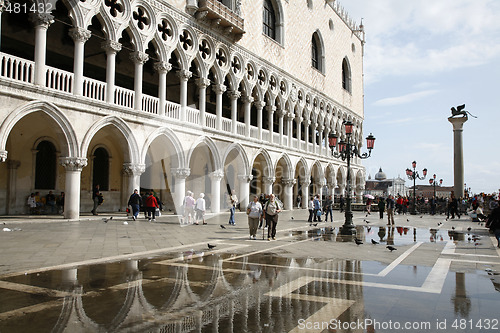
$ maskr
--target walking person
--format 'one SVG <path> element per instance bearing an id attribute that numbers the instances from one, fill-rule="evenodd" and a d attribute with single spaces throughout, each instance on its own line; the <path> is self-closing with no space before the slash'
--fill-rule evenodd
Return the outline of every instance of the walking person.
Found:
<path id="1" fill-rule="evenodd" d="M 206 203 L 204 197 L 204 193 L 200 193 L 199 198 L 196 200 L 195 205 L 195 224 L 198 225 L 199 221 L 202 220 L 203 225 L 204 225 L 208 224 L 206 223 L 204 218 L 206 209 Z"/>
<path id="2" fill-rule="evenodd" d="M 381 197 L 380 197 L 377 204 L 379 213 L 380 219 L 384 219 L 383 218 L 385 207 L 385 202 L 383 198 Z"/>
<path id="3" fill-rule="evenodd" d="M 329 195 L 326 200 L 325 205 L 325 222 L 327 222 L 328 218 L 329 214 L 330 216 L 331 221 L 333 224 L 333 199 L 332 195 Z"/>
<path id="4" fill-rule="evenodd" d="M 306 222 L 311 222 L 312 224 L 314 213 L 314 201 L 312 196 L 308 202 L 308 208 L 309 214 L 308 221 Z"/>
<path id="5" fill-rule="evenodd" d="M 187 190 L 187 194 L 184 199 L 184 203 L 183 222 L 185 224 L 191 224 L 193 219 L 193 221 L 196 225 L 198 223 L 194 222 L 195 218 L 194 214 L 195 200 L 193 196 L 193 192 Z"/>
<path id="6" fill-rule="evenodd" d="M 264 207 L 265 203 L 267 202 L 269 198 L 267 194 L 261 193 L 259 197 L 259 202 L 260 202 L 262 207 Z M 264 214 L 261 214 L 259 224 L 258 229 L 261 229 L 263 224 L 263 220 L 264 222 L 265 220 Z M 266 224 L 264 228 L 268 228 L 267 221 L 266 220 Z"/>
<path id="7" fill-rule="evenodd" d="M 142 205 L 142 199 L 140 195 L 139 196 L 138 191 L 139 190 L 135 189 L 133 194 L 130 197 L 128 201 L 128 205 L 131 206 L 132 210 L 132 217 L 134 221 L 137 219 L 140 209 L 140 208 Z"/>
<path id="8" fill-rule="evenodd" d="M 102 196 L 100 192 L 100 186 L 98 183 L 93 190 L 92 196 L 93 202 L 93 207 L 92 211 L 91 211 L 93 215 L 98 215 L 97 212 L 97 208 L 99 205 L 101 201 L 102 204 Z"/>
<path id="9" fill-rule="evenodd" d="M 497 247 L 500 248 L 500 206 L 498 205 L 494 205 L 497 206 L 493 209 L 488 218 L 488 222 L 486 223 L 486 227 L 490 229 L 494 234 L 497 240 Z"/>
<path id="10" fill-rule="evenodd" d="M 63 192 L 62 191 L 60 195 L 57 199 L 57 210 L 58 214 L 62 214 L 64 213 L 65 197 L 65 193 Z"/>
<path id="11" fill-rule="evenodd" d="M 394 213 L 395 203 L 392 195 L 389 195 L 389 196 L 386 201 L 387 214 L 388 220 L 388 224 L 386 225 L 394 225 Z"/>
<path id="12" fill-rule="evenodd" d="M 231 195 L 229 198 L 229 202 L 228 203 L 230 207 L 230 211 L 229 224 L 234 226 L 235 224 L 235 220 L 234 218 L 236 206 L 238 203 L 238 199 L 235 193 L 236 193 L 235 190 L 232 190 Z"/>
<path id="13" fill-rule="evenodd" d="M 339 200 L 339 204 L 340 212 L 343 212 L 344 210 L 345 200 L 343 196 L 344 195 L 341 195 Z"/>
<path id="14" fill-rule="evenodd" d="M 156 221 L 155 216 L 156 209 L 159 208 L 158 203 L 152 191 L 149 194 L 149 195 L 146 200 L 146 205 L 148 220 L 149 222 L 154 221 L 152 222 Z"/>
<path id="15" fill-rule="evenodd" d="M 322 222 L 321 217 L 321 202 L 319 198 L 319 195 L 316 195 L 313 201 L 314 209 L 314 213 L 313 211 L 314 217 L 314 222 Z"/>
<path id="16" fill-rule="evenodd" d="M 30 215 L 31 215 L 35 214 L 37 205 L 36 204 L 35 193 L 31 193 L 27 200 L 27 204 L 30 210 Z"/>
<path id="17" fill-rule="evenodd" d="M 268 225 L 268 240 L 275 240 L 277 223 L 278 223 L 278 217 L 283 208 L 283 206 L 280 200 L 276 198 L 274 194 L 270 194 L 270 198 L 265 205 L 264 209 L 266 218 L 266 221 Z"/>
<path id="18" fill-rule="evenodd" d="M 371 215 L 371 208 L 372 200 L 371 198 L 367 198 L 366 203 L 366 209 L 367 215 Z"/>
<path id="19" fill-rule="evenodd" d="M 247 207 L 248 223 L 249 227 L 250 239 L 256 239 L 256 234 L 259 222 L 259 220 L 262 214 L 263 210 L 262 206 L 257 195 L 255 195 L 252 202 L 249 203 Z"/>

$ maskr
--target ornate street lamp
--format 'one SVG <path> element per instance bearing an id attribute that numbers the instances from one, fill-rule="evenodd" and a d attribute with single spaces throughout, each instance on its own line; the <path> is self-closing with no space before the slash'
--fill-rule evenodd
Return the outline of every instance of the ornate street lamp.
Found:
<path id="1" fill-rule="evenodd" d="M 438 184 L 437 180 L 436 182 L 436 174 L 435 174 L 432 176 L 434 177 L 429 179 L 429 184 L 434 186 L 434 197 L 436 200 L 436 186 L 441 186 L 443 182 L 443 179 L 440 179 Z"/>
<path id="2" fill-rule="evenodd" d="M 340 232 L 345 235 L 352 235 L 356 233 L 355 227 L 352 220 L 351 199 L 352 192 L 351 185 L 351 179 L 350 162 L 351 158 L 356 157 L 361 159 L 365 159 L 371 156 L 371 152 L 374 146 L 375 137 L 371 134 L 366 138 L 367 142 L 367 148 L 369 152 L 361 154 L 357 147 L 352 142 L 351 144 L 353 129 L 353 123 L 350 121 L 344 121 L 343 125 L 345 129 L 346 137 L 346 141 L 342 140 L 338 142 L 338 136 L 332 132 L 329 136 L 329 147 L 331 148 L 333 156 L 337 158 L 341 158 L 343 161 L 347 160 L 347 184 L 346 188 L 347 192 L 346 199 L 345 222 Z M 337 152 L 335 152 L 335 148 L 337 148 Z"/>
<path id="3" fill-rule="evenodd" d="M 423 170 L 423 177 L 420 177 L 420 176 L 416 170 L 416 161 L 412 161 L 412 166 L 413 170 L 412 170 L 408 168 L 406 170 L 406 174 L 409 179 L 409 180 L 413 180 L 413 204 L 411 212 L 412 216 L 417 214 L 416 209 L 416 179 L 420 179 L 421 180 L 425 179 L 425 178 L 427 174 L 427 170 L 425 167 Z"/>

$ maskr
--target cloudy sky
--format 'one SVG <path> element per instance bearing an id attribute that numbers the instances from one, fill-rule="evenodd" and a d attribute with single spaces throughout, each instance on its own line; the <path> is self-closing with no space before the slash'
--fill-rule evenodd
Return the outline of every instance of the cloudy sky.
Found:
<path id="1" fill-rule="evenodd" d="M 389 178 L 400 176 L 405 179 L 405 170 L 416 159 L 418 171 L 426 168 L 446 185 L 453 185 L 453 135 L 452 126 L 447 119 L 451 114 L 450 107 L 463 104 L 477 119 L 470 117 L 463 127 L 465 182 L 472 192 L 498 192 L 500 188 L 500 46 L 500 0 L 430 0 L 412 1 L 390 0 L 345 0 L 340 3 L 358 23 L 362 17 L 366 33 L 364 65 L 365 73 L 365 111 L 364 134 L 373 133 L 377 139 L 372 157 L 363 162 L 372 178 L 381 166 Z M 416 184 L 428 184 L 428 179 Z"/>

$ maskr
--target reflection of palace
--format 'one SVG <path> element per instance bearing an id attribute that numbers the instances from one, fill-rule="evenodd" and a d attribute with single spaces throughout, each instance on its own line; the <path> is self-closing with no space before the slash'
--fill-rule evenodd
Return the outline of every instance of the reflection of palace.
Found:
<path id="1" fill-rule="evenodd" d="M 312 298 L 316 296 L 332 299 L 357 300 L 343 315 L 354 321 L 363 314 L 363 286 L 356 284 L 329 282 L 339 280 L 362 281 L 361 261 L 348 261 L 301 259 L 290 259 L 271 256 L 245 257 L 232 263 L 229 256 L 207 255 L 201 262 L 194 260 L 189 264 L 182 258 L 160 261 L 135 261 L 85 267 L 77 269 L 50 272 L 50 278 L 43 278 L 52 282 L 45 287 L 67 293 L 63 301 L 47 307 L 40 303 L 38 316 L 46 319 L 37 326 L 41 331 L 66 332 L 88 331 L 97 332 L 131 331 L 135 332 L 158 331 L 162 329 L 166 332 L 217 331 L 257 331 L 267 323 L 272 323 L 273 332 L 289 331 L 297 325 L 298 319 L 310 317 L 325 305 L 314 301 L 305 302 L 308 296 Z M 16 327 L 20 331 L 28 329 L 33 323 L 27 322 L 22 315 L 9 318 L 4 327 Z M 271 297 L 264 294 L 287 285 L 291 286 L 285 293 Z M 34 274 L 23 283 L 39 284 L 41 278 Z M 304 276 L 312 282 L 301 285 L 295 285 Z M 294 291 L 300 293 L 304 300 L 288 296 Z"/>
<path id="2" fill-rule="evenodd" d="M 227 188 L 235 189 L 245 205 L 250 193 L 274 192 L 283 200 L 286 209 L 291 209 L 300 190 L 303 198 L 323 190 L 344 192 L 346 175 L 345 163 L 332 157 L 326 139 L 331 132 L 339 133 L 343 120 L 351 120 L 355 126 L 353 138 L 356 145 L 362 146 L 363 96 L 363 27 L 354 24 L 337 2 L 265 0 L 189 0 L 185 1 L 139 0 L 35 1 L 36 7 L 29 0 L 1 1 L 0 108 L 0 171 L 0 214 L 26 213 L 26 198 L 30 192 L 65 192 L 65 218 L 75 218 L 92 208 L 91 191 L 99 183 L 105 199 L 102 211 L 123 210 L 134 188 L 154 189 L 169 210 L 180 206 L 186 190 L 206 193 L 212 212 L 220 212 Z M 356 158 L 353 165 L 353 186 L 360 197 L 364 186 L 364 168 Z M 37 8 L 38 12 L 28 12 L 25 8 Z"/>

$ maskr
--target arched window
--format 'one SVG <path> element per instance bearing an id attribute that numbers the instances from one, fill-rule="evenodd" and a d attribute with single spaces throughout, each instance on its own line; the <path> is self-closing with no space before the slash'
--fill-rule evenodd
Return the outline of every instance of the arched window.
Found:
<path id="1" fill-rule="evenodd" d="M 36 156 L 35 183 L 35 189 L 55 189 L 56 177 L 56 148 L 51 142 L 44 140 L 39 143 L 36 148 L 37 151 Z"/>
<path id="2" fill-rule="evenodd" d="M 100 147 L 95 150 L 93 156 L 93 184 L 92 188 L 95 188 L 96 185 L 100 185 L 100 191 L 109 191 L 109 154 L 105 148 Z"/>
<path id="3" fill-rule="evenodd" d="M 319 52 L 318 47 L 315 36 L 313 34 L 312 39 L 312 45 L 311 49 L 312 53 L 312 67 L 313 67 L 319 70 Z"/>
<path id="4" fill-rule="evenodd" d="M 349 64 L 346 58 L 344 58 L 342 65 L 342 87 L 349 92 L 351 92 L 351 74 Z"/>
<path id="5" fill-rule="evenodd" d="M 276 27 L 276 17 L 274 8 L 272 3 L 271 0 L 265 0 L 264 2 L 263 13 L 263 31 L 266 35 L 275 40 L 277 40 Z"/>
<path id="6" fill-rule="evenodd" d="M 311 43 L 311 51 L 312 67 L 316 69 L 322 73 L 324 73 L 325 66 L 324 63 L 325 56 L 324 55 L 324 45 L 320 34 L 319 31 L 317 31 L 313 33 Z"/>

